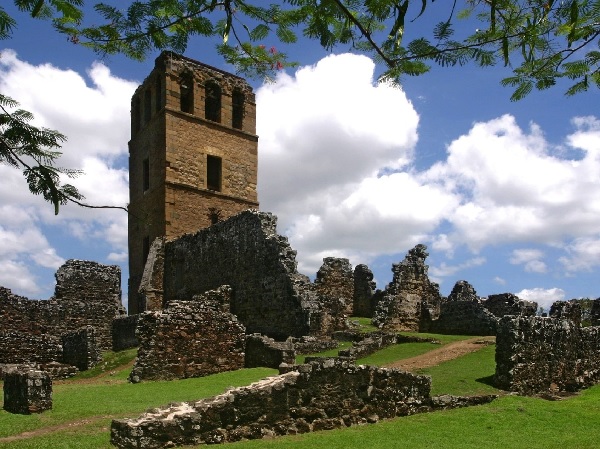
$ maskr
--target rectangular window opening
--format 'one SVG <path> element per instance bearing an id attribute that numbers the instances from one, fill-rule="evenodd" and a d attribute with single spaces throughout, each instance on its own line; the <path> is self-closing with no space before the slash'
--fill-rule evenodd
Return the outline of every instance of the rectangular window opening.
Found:
<path id="1" fill-rule="evenodd" d="M 222 163 L 222 158 L 208 155 L 207 158 L 207 189 L 219 192 L 221 191 Z"/>
<path id="2" fill-rule="evenodd" d="M 144 192 L 148 190 L 150 185 L 149 161 L 149 159 L 147 158 L 143 160 L 143 190 Z"/>

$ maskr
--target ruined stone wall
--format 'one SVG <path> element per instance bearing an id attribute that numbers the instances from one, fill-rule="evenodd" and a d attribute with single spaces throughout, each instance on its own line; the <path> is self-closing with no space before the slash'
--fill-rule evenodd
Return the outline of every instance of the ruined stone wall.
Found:
<path id="1" fill-rule="evenodd" d="M 56 273 L 57 282 L 54 297 L 48 300 L 31 300 L 14 294 L 8 289 L 0 287 L 0 322 L 2 322 L 2 331 L 7 332 L 11 331 L 38 336 L 44 334 L 59 337 L 63 334 L 90 325 L 96 329 L 99 346 L 103 349 L 111 349 L 112 345 L 111 331 L 113 318 L 126 314 L 121 302 L 120 277 L 120 269 L 117 265 L 109 266 L 94 262 L 77 260 L 68 260 Z"/>
<path id="2" fill-rule="evenodd" d="M 419 244 L 409 251 L 405 258 L 401 263 L 393 265 L 392 270 L 394 274 L 392 282 L 388 285 L 377 305 L 373 321 L 376 326 L 388 331 L 419 331 L 422 327 L 426 327 L 430 321 L 436 319 L 439 315 L 441 298 L 438 285 L 431 282 L 428 277 L 428 266 L 424 263 L 428 254 L 425 245 Z"/>
<path id="3" fill-rule="evenodd" d="M 4 409 L 11 413 L 28 415 L 34 413 L 41 413 L 52 408 L 52 380 L 48 372 L 26 369 L 20 370 L 13 370 L 6 373 L 4 377 L 3 394 L 4 392 Z"/>
<path id="4" fill-rule="evenodd" d="M 372 317 L 375 305 L 373 299 L 376 289 L 376 284 L 373 280 L 373 274 L 367 265 L 360 264 L 355 267 L 353 275 L 354 281 L 353 312 L 353 316 L 366 317 Z"/>
<path id="5" fill-rule="evenodd" d="M 600 324 L 600 298 L 598 298 L 594 300 L 591 310 L 590 315 L 590 321 L 592 326 L 599 326 Z"/>
<path id="6" fill-rule="evenodd" d="M 467 398 L 450 396 L 430 397 L 430 378 L 398 370 L 356 365 L 346 360 L 336 359 L 322 359 L 298 366 L 278 376 L 265 379 L 246 387 L 232 389 L 220 395 L 191 403 L 172 404 L 145 414 L 136 419 L 113 420 L 111 427 L 111 443 L 120 448 L 158 448 L 188 445 L 213 444 L 341 428 L 356 424 L 374 423 L 382 419 L 444 409 L 488 403 L 496 396 L 484 396 Z"/>
<path id="7" fill-rule="evenodd" d="M 505 293 L 503 294 L 499 294 L 491 295 L 484 301 L 484 305 L 488 311 L 495 315 L 497 318 L 501 318 L 507 315 L 522 316 L 535 316 L 538 307 L 537 303 L 519 299 L 516 295 L 509 293 Z"/>
<path id="8" fill-rule="evenodd" d="M 0 331 L 0 364 L 18 364 L 30 362 L 39 362 L 58 361 L 62 360 L 62 349 L 60 337 L 44 334 L 35 334 L 16 331 Z"/>
<path id="9" fill-rule="evenodd" d="M 62 335 L 62 341 L 63 353 L 62 362 L 69 365 L 77 367 L 81 371 L 87 370 L 98 364 L 102 359 L 102 355 L 97 343 L 96 334 L 95 329 L 91 326 L 86 326 L 76 331 L 70 332 Z"/>
<path id="10" fill-rule="evenodd" d="M 285 238 L 276 233 L 276 217 L 268 213 L 253 211 L 245 211 L 227 220 L 193 234 L 188 234 L 165 244 L 164 298 L 166 303 L 172 300 L 186 299 L 226 284 L 231 286 L 234 292 L 231 304 L 231 311 L 246 326 L 248 333 L 258 333 L 283 340 L 289 336 L 322 335 L 345 328 L 344 316 L 336 310 L 330 310 L 330 304 L 314 292 L 308 278 L 297 272 L 296 255 Z"/>
<path id="11" fill-rule="evenodd" d="M 136 334 L 137 323 L 139 319 L 139 315 L 129 315 L 115 318 L 112 323 L 112 350 L 115 352 L 139 346 L 139 343 Z"/>
<path id="12" fill-rule="evenodd" d="M 380 419 L 413 414 L 425 408 L 430 389 L 430 378 L 396 370 L 354 365 L 347 362 L 336 362 L 330 359 L 301 366 L 295 371 L 261 381 L 250 386 L 234 389 L 213 398 L 172 406 L 129 420 L 114 420 L 111 427 L 111 443 L 121 448 L 137 448 L 141 440 L 147 448 L 165 447 L 167 441 L 174 445 L 197 445 L 260 438 L 264 436 L 291 434 L 345 427 L 352 424 L 374 422 Z"/>
<path id="13" fill-rule="evenodd" d="M 555 301 L 551 306 L 549 312 L 549 316 L 553 318 L 560 319 L 567 319 L 573 322 L 575 325 L 580 326 L 582 321 L 582 310 L 580 305 L 575 301 Z"/>
<path id="14" fill-rule="evenodd" d="M 600 326 L 582 328 L 569 320 L 535 317 L 506 317 L 500 319 L 496 340 L 496 362 L 495 385 L 500 388 L 525 394 L 533 394 L 551 391 L 574 391 L 591 385 L 600 381 Z"/>
<path id="15" fill-rule="evenodd" d="M 268 367 L 277 369 L 281 363 L 290 364 L 295 364 L 296 352 L 291 339 L 285 342 L 277 342 L 270 338 L 257 334 L 246 336 L 245 353 L 245 368 L 262 367 Z"/>
<path id="16" fill-rule="evenodd" d="M 359 341 L 353 343 L 351 347 L 339 351 L 337 356 L 344 357 L 349 357 L 355 359 L 363 358 L 380 350 L 386 347 L 393 345 L 397 343 L 397 335 L 393 333 L 377 332 L 372 332 L 367 334 L 363 334 L 363 338 Z"/>
<path id="17" fill-rule="evenodd" d="M 139 345 L 138 355 L 130 376 L 131 382 L 139 382 L 143 380 L 163 380 L 198 377 L 225 371 L 235 370 L 244 367 L 245 328 L 236 318 L 214 302 L 214 297 L 218 295 L 228 297 L 222 302 L 229 302 L 232 290 L 228 287 L 222 287 L 215 292 L 211 292 L 189 301 L 171 301 L 166 309 L 159 311 L 145 312 L 140 315 L 137 330 Z"/>
<path id="18" fill-rule="evenodd" d="M 344 258 L 327 257 L 323 259 L 323 263 L 316 275 L 314 286 L 316 292 L 320 295 L 338 299 L 343 303 L 343 313 L 349 316 L 353 315 L 354 280 L 352 267 L 348 259 Z"/>

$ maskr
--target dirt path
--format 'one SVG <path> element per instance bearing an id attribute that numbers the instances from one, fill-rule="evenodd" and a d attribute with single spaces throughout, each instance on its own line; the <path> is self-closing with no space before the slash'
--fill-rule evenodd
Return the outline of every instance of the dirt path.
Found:
<path id="1" fill-rule="evenodd" d="M 455 342 L 444 345 L 439 348 L 418 356 L 397 361 L 387 365 L 384 367 L 402 369 L 408 371 L 413 371 L 438 365 L 442 363 L 479 350 L 486 346 L 495 342 L 495 337 L 475 337 L 470 339 Z"/>
<path id="2" fill-rule="evenodd" d="M 95 417 L 90 417 L 76 421 L 64 423 L 52 426 L 36 429 L 37 430 L 28 431 L 15 435 L 4 437 L 0 437 L 0 444 L 4 443 L 8 443 L 40 436 L 63 430 L 77 428 L 75 427 L 83 426 L 97 422 L 101 420 L 111 418 L 111 416 L 97 416 Z"/>

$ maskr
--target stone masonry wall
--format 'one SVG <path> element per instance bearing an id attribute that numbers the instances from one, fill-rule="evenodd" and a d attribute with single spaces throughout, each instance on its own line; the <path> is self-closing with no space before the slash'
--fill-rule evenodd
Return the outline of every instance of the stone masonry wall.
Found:
<path id="1" fill-rule="evenodd" d="M 164 298 L 166 303 L 172 300 L 186 299 L 226 284 L 233 288 L 231 311 L 244 325 L 249 333 L 258 333 L 278 339 L 285 339 L 289 336 L 322 335 L 345 328 L 345 317 L 336 310 L 331 310 L 329 303 L 314 292 L 308 278 L 297 272 L 296 255 L 285 238 L 276 233 L 276 217 L 272 214 L 254 211 L 246 211 L 194 234 L 188 234 L 165 244 Z"/>
<path id="2" fill-rule="evenodd" d="M 57 282 L 54 297 L 48 300 L 33 300 L 13 294 L 9 289 L 0 287 L 0 320 L 3 332 L 16 332 L 38 336 L 45 334 L 59 337 L 64 333 L 74 331 L 84 326 L 91 325 L 96 329 L 99 346 L 103 349 L 111 349 L 112 345 L 111 331 L 113 318 L 125 315 L 126 311 L 121 303 L 120 276 L 120 269 L 117 265 L 112 266 L 102 265 L 95 262 L 76 260 L 68 260 L 56 273 Z M 10 360 L 0 360 L 0 363 L 14 363 Z"/>
<path id="3" fill-rule="evenodd" d="M 487 300 L 484 301 L 484 305 L 488 311 L 495 315 L 497 318 L 501 318 L 507 315 L 524 316 L 535 316 L 537 309 L 537 303 L 519 299 L 516 295 L 509 293 L 500 294 L 490 295 Z"/>
<path id="4" fill-rule="evenodd" d="M 137 331 L 139 342 L 138 356 L 130 375 L 130 380 L 135 383 L 144 380 L 165 380 L 205 376 L 220 372 L 244 368 L 245 329 L 235 316 L 223 310 L 221 306 L 214 301 L 215 295 L 224 297 L 223 302 L 227 303 L 231 296 L 231 289 L 225 286 L 189 301 L 171 301 L 165 310 L 144 312 L 140 315 Z"/>
<path id="5" fill-rule="evenodd" d="M 34 334 L 15 331 L 2 331 L 0 334 L 0 364 L 18 364 L 30 362 L 39 362 L 58 361 L 62 360 L 62 348 L 60 338 L 51 335 L 41 334 Z"/>
<path id="6" fill-rule="evenodd" d="M 4 409 L 10 413 L 23 414 L 41 413 L 52 408 L 52 381 L 48 372 L 28 369 L 26 368 L 22 370 L 12 370 L 6 373 L 4 377 L 3 394 L 4 392 Z"/>
<path id="7" fill-rule="evenodd" d="M 281 363 L 290 364 L 295 364 L 296 351 L 290 338 L 285 342 L 277 342 L 270 338 L 257 334 L 246 336 L 245 353 L 245 368 L 262 367 L 268 367 L 277 369 Z"/>
<path id="8" fill-rule="evenodd" d="M 328 296 L 332 298 L 336 298 L 343 303 L 343 312 L 348 316 L 353 316 L 354 280 L 352 267 L 348 259 L 344 258 L 327 257 L 323 259 L 323 263 L 316 275 L 314 286 L 317 293 L 322 296 Z"/>
<path id="9" fill-rule="evenodd" d="M 111 427 L 111 443 L 120 448 L 145 448 L 150 449 L 186 445 L 212 444 L 347 427 L 354 424 L 374 423 L 381 419 L 407 415 L 439 409 L 490 402 L 494 397 L 459 398 L 448 396 L 433 398 L 429 397 L 431 379 L 426 376 L 420 376 L 398 370 L 356 365 L 346 360 L 324 359 L 295 367 L 290 371 L 245 387 L 232 389 L 221 395 L 191 403 L 181 403 L 154 410 L 135 419 L 113 420 Z"/>
<path id="10" fill-rule="evenodd" d="M 441 299 L 438 285 L 431 282 L 428 277 L 428 266 L 424 263 L 428 254 L 425 245 L 419 244 L 409 251 L 405 258 L 401 263 L 393 265 L 392 270 L 394 274 L 393 279 L 382 294 L 382 298 L 377 304 L 373 320 L 374 324 L 386 331 L 419 331 L 439 315 Z"/>
<path id="11" fill-rule="evenodd" d="M 353 312 L 353 316 L 368 317 L 372 317 L 374 308 L 373 297 L 376 290 L 376 284 L 373 280 L 373 274 L 367 265 L 360 264 L 355 267 L 353 275 L 354 281 Z"/>
<path id="12" fill-rule="evenodd" d="M 93 367 L 102 361 L 102 355 L 98 346 L 94 328 L 91 326 L 86 326 L 78 330 L 61 335 L 62 339 L 63 355 L 62 362 L 77 367 L 80 371 L 84 371 Z"/>
<path id="13" fill-rule="evenodd" d="M 551 391 L 575 391 L 594 384 L 600 381 L 600 326 L 582 328 L 569 320 L 535 317 L 514 317 L 508 316 L 500 319 L 496 340 L 496 362 L 495 385 L 500 388 L 525 394 L 533 394 Z"/>
<path id="14" fill-rule="evenodd" d="M 129 315 L 115 318 L 112 323 L 112 350 L 115 352 L 139 346 L 139 343 L 136 334 L 137 323 L 139 319 L 139 315 Z"/>

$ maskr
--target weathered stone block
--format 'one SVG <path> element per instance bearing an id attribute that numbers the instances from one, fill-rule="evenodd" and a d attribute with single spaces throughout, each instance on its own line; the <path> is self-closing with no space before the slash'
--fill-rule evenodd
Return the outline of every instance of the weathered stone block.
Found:
<path id="1" fill-rule="evenodd" d="M 86 326 L 76 331 L 67 333 L 62 335 L 63 357 L 62 362 L 76 367 L 81 371 L 85 371 L 97 365 L 102 359 L 102 354 L 97 342 L 95 329 L 91 326 Z"/>
<path id="2" fill-rule="evenodd" d="M 4 377 L 4 409 L 10 413 L 21 414 L 26 414 L 39 413 L 52 408 L 52 380 L 47 372 L 35 370 L 26 370 L 10 370 Z"/>

